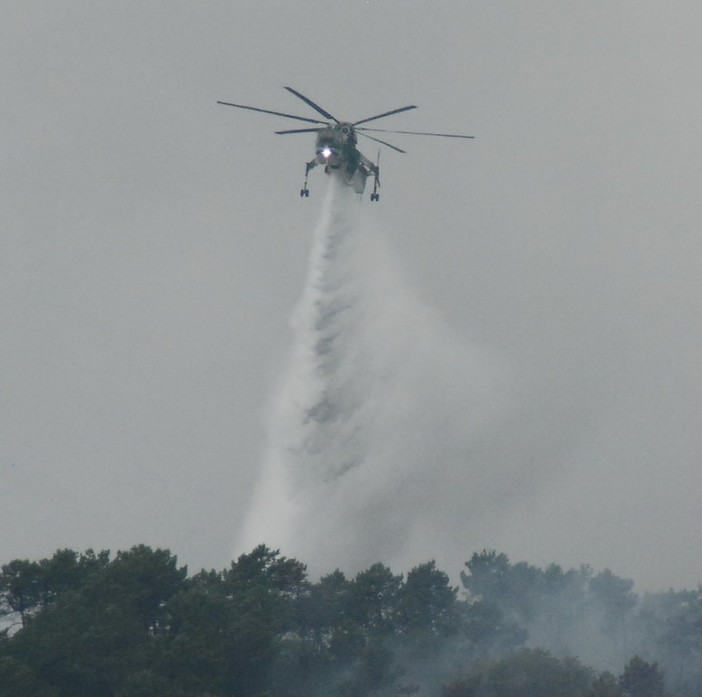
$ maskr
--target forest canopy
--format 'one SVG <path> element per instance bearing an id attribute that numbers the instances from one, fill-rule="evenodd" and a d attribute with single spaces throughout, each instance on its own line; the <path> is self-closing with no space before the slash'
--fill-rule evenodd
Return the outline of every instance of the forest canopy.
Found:
<path id="1" fill-rule="evenodd" d="M 461 588 L 452 586 L 448 575 L 431 560 L 399 575 L 380 562 L 350 578 L 337 569 L 315 581 L 309 579 L 305 565 L 261 544 L 220 571 L 203 570 L 191 576 L 170 551 L 141 545 L 117 553 L 63 550 L 42 561 L 15 560 L 3 565 L 0 574 L 0 697 L 331 697 L 422 695 L 441 697 L 625 697 L 693 696 L 702 694 L 702 590 L 637 595 L 631 582 L 606 570 L 596 573 L 587 566 L 566 570 L 555 564 L 542 569 L 489 549 L 472 555 L 461 574 Z"/>

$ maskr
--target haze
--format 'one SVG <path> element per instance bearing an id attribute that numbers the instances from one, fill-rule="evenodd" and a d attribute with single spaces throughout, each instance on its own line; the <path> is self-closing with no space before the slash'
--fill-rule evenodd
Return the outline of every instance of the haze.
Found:
<path id="1" fill-rule="evenodd" d="M 695 587 L 702 576 L 693 548 L 699 535 L 702 438 L 700 173 L 699 4 L 642 2 L 344 2 L 145 2 L 136 7 L 38 1 L 4 8 L 0 68 L 4 88 L 0 316 L 1 333 L 0 492 L 1 561 L 50 555 L 57 547 L 119 549 L 141 542 L 169 548 L 193 568 L 225 566 L 240 549 L 241 533 L 270 443 L 269 415 L 295 344 L 288 321 L 306 285 L 309 253 L 328 183 L 318 170 L 310 175 L 310 199 L 298 197 L 314 136 L 274 136 L 290 122 L 215 105 L 218 99 L 307 115 L 306 107 L 281 88 L 290 84 L 341 118 L 357 119 L 410 103 L 420 108 L 385 120 L 386 127 L 473 133 L 476 141 L 457 142 L 399 136 L 392 140 L 409 154 L 382 151 L 382 201 L 360 207 L 381 240 L 389 279 L 399 278 L 406 315 L 392 314 L 410 336 L 427 336 L 417 322 L 429 315 L 452 348 L 481 369 L 461 375 L 456 384 L 489 396 L 467 428 L 478 447 L 466 457 L 467 505 L 447 532 L 432 513 L 443 501 L 423 501 L 412 524 L 433 542 L 447 572 L 456 573 L 473 551 L 489 546 L 534 564 L 593 565 L 636 580 L 638 588 Z M 434 410 L 414 439 L 433 444 L 431 470 L 440 482 L 454 443 L 435 441 Z M 344 543 L 353 557 L 365 540 L 351 531 Z M 454 552 L 441 542 L 462 534 L 464 553 Z M 444 381 L 447 367 L 440 352 L 432 363 Z"/>

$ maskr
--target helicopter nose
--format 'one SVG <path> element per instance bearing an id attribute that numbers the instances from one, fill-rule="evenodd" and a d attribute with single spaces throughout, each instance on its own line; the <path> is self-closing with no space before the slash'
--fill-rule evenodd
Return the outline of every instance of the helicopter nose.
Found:
<path id="1" fill-rule="evenodd" d="M 316 158 L 318 164 L 322 164 L 326 166 L 336 167 L 338 164 L 338 159 L 337 152 L 332 148 L 328 146 L 322 146 L 317 149 Z"/>
<path id="2" fill-rule="evenodd" d="M 334 149 L 327 145 L 323 145 L 317 149 L 317 158 L 318 162 L 322 163 L 326 163 L 331 159 L 335 157 L 336 153 Z"/>

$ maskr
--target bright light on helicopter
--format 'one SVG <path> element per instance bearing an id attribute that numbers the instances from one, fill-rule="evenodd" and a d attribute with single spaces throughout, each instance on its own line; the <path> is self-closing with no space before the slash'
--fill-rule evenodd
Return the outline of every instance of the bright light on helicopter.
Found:
<path id="1" fill-rule="evenodd" d="M 328 159 L 332 154 L 332 150 L 328 147 L 324 147 L 321 152 L 321 155 L 326 159 Z"/>

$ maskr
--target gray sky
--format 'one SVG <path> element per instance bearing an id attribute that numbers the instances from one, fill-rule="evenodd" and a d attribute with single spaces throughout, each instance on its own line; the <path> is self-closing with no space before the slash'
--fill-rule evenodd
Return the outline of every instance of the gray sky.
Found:
<path id="1" fill-rule="evenodd" d="M 31 1 L 4 6 L 0 46 L 0 80 L 3 87 L 0 264 L 0 561 L 48 555 L 58 547 L 119 549 L 140 542 L 169 547 L 194 568 L 228 564 L 265 451 L 264 413 L 292 345 L 289 317 L 304 284 L 308 253 L 325 186 L 320 172 L 311 175 L 309 200 L 297 196 L 314 138 L 271 134 L 292 122 L 215 105 L 218 99 L 315 116 L 281 87 L 292 85 L 341 118 L 357 119 L 413 102 L 420 109 L 384 121 L 388 128 L 474 132 L 474 143 L 396 136 L 406 155 L 384 150 L 382 202 L 372 209 L 412 292 L 436 312 L 457 340 L 494 358 L 514 399 L 505 409 L 501 440 L 518 444 L 525 486 L 496 508 L 494 524 L 455 521 L 465 529 L 465 553 L 455 567 L 483 546 L 497 546 L 515 559 L 608 567 L 646 587 L 695 586 L 702 578 L 696 547 L 701 529 L 702 382 L 701 179 L 699 3 L 642 1 L 422 2 L 410 0 L 179 2 L 108 3 Z M 512 461 L 475 475 L 499 480 L 514 470 Z"/>

